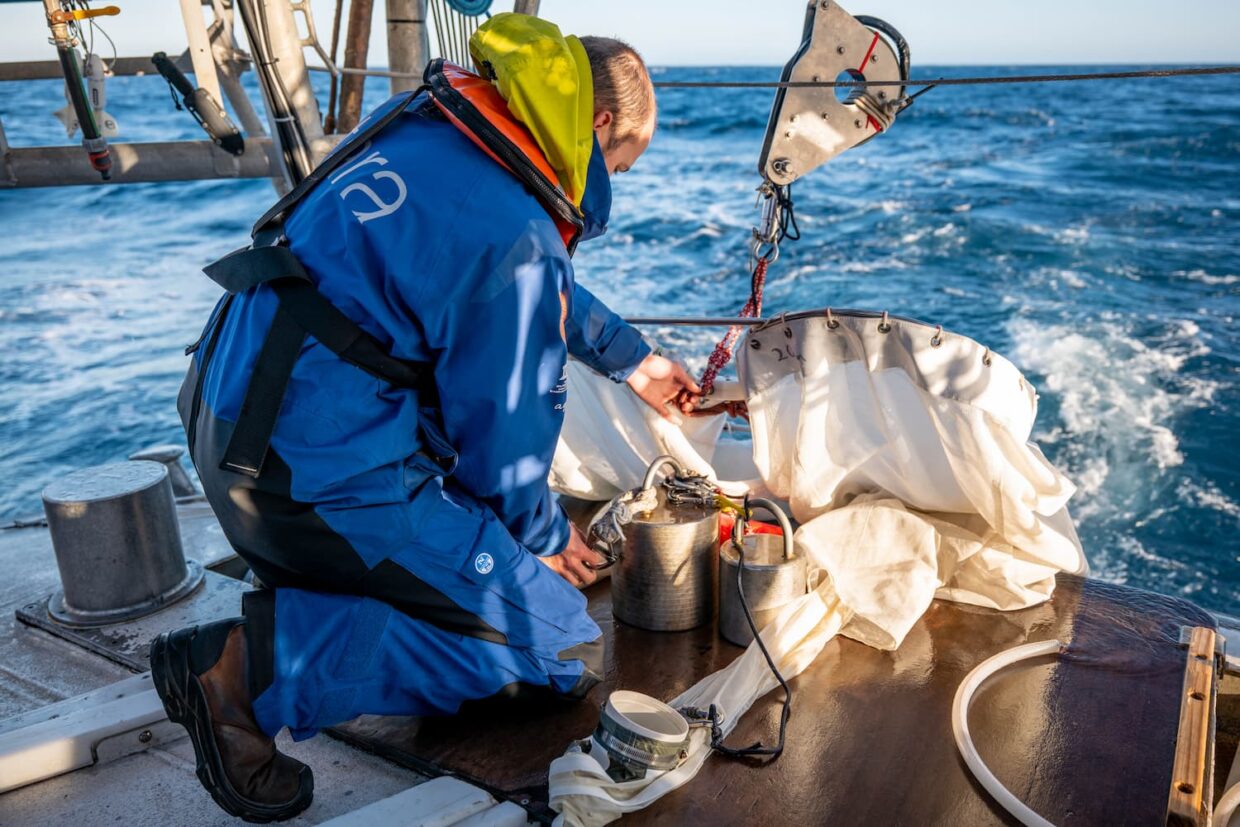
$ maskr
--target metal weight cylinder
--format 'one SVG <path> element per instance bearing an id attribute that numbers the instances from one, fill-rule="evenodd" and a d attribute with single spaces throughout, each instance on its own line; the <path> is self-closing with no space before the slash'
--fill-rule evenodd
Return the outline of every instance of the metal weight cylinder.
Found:
<path id="1" fill-rule="evenodd" d="M 725 639 L 740 646 L 747 646 L 755 639 L 746 618 L 737 584 L 738 567 L 745 597 L 756 627 L 759 631 L 776 616 L 783 607 L 793 600 L 804 595 L 808 587 L 808 568 L 806 558 L 796 554 L 792 542 L 792 530 L 786 516 L 772 504 L 754 499 L 750 505 L 763 505 L 778 517 L 785 536 L 751 534 L 743 537 L 744 566 L 734 542 L 727 542 L 720 551 L 719 576 L 719 633 Z M 738 519 L 736 531 L 744 532 L 744 523 Z"/>
<path id="2" fill-rule="evenodd" d="M 665 490 L 658 488 L 658 506 L 651 512 L 634 516 L 633 521 L 625 526 L 623 551 L 613 573 L 611 589 L 614 616 L 627 624 L 652 631 L 681 631 L 694 628 L 710 622 L 714 613 L 719 527 L 719 512 L 712 508 L 667 504 Z"/>
<path id="3" fill-rule="evenodd" d="M 154 461 L 133 461 L 87 468 L 69 474 L 44 488 L 43 501 L 63 588 L 51 597 L 47 610 L 56 621 L 75 626 L 97 626 L 129 620 L 154 612 L 191 592 L 203 579 L 202 567 L 184 558 L 170 480 L 166 466 Z"/>

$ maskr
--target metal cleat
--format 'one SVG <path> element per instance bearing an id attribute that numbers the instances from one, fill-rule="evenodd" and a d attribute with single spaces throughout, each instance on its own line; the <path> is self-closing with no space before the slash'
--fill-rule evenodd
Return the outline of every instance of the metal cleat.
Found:
<path id="1" fill-rule="evenodd" d="M 180 459 L 186 451 L 182 446 L 174 444 L 160 444 L 147 447 L 130 455 L 126 458 L 131 461 L 152 461 L 161 463 L 167 468 L 175 498 L 197 497 L 200 493 L 181 464 Z"/>

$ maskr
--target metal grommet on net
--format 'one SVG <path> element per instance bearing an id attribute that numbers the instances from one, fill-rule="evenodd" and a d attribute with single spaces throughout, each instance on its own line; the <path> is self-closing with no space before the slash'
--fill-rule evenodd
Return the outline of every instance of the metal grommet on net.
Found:
<path id="1" fill-rule="evenodd" d="M 827 327 L 832 330 L 837 329 L 840 325 L 839 321 L 834 317 L 832 309 L 829 306 L 826 310 Z"/>
<path id="2" fill-rule="evenodd" d="M 982 358 L 982 363 L 986 366 L 991 366 L 992 362 L 991 352 L 989 348 L 986 348 Z"/>
<path id="3" fill-rule="evenodd" d="M 887 311 L 883 311 L 881 319 L 878 325 L 878 331 L 885 334 L 890 332 L 891 328 L 889 321 L 889 316 Z"/>
<path id="4" fill-rule="evenodd" d="M 785 338 L 789 339 L 793 338 L 793 334 L 791 328 L 787 326 L 787 319 L 786 321 L 787 312 L 785 311 L 779 315 L 778 320 L 779 323 L 782 327 Z"/>
<path id="5" fill-rule="evenodd" d="M 760 341 L 751 335 L 749 342 L 749 347 L 755 350 L 759 350 L 761 347 Z"/>
<path id="6" fill-rule="evenodd" d="M 942 335 L 943 329 L 942 325 L 936 325 L 936 329 L 934 335 L 930 338 L 930 343 L 933 348 L 939 348 L 942 344 Z"/>

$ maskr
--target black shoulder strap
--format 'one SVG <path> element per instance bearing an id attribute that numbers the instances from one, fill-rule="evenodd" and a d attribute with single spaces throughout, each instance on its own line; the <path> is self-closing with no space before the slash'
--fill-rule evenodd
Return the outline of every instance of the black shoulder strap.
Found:
<path id="1" fill-rule="evenodd" d="M 289 381 L 307 332 L 299 326 L 281 302 L 273 318 L 253 367 L 236 423 L 220 463 L 220 468 L 255 478 L 260 476 Z"/>

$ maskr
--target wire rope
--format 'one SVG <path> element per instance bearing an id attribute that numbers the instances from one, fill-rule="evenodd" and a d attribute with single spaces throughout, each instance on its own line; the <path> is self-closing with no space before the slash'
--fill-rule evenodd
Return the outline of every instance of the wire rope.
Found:
<path id="1" fill-rule="evenodd" d="M 653 87 L 665 89 L 702 88 L 856 88 L 903 86 L 952 86 L 1096 81 L 1107 80 L 1240 74 L 1240 66 L 1213 66 L 1086 73 L 1019 75 L 1007 76 L 988 76 L 957 78 L 937 78 L 898 80 L 797 81 L 653 81 Z"/>

